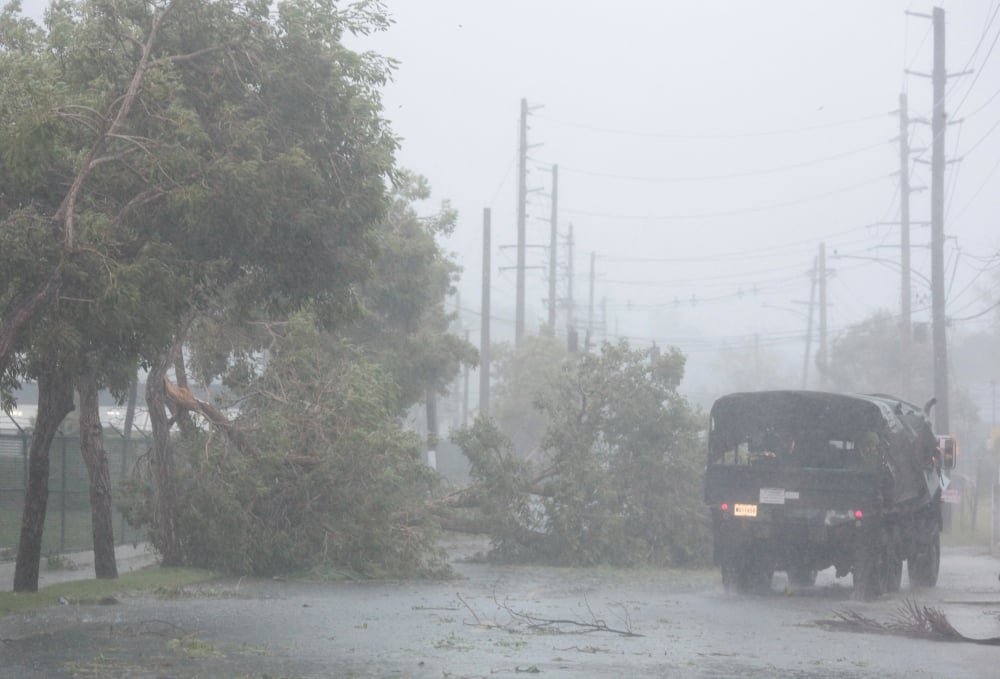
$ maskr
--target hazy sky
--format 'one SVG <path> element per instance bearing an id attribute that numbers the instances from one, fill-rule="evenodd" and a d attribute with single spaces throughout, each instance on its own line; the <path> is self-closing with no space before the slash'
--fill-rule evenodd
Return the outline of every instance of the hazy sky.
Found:
<path id="1" fill-rule="evenodd" d="M 821 240 L 828 245 L 830 331 L 843 328 L 883 306 L 899 312 L 899 228 L 887 222 L 898 220 L 898 94 L 908 92 L 911 117 L 930 118 L 931 80 L 904 74 L 904 69 L 931 72 L 932 22 L 904 11 L 931 13 L 931 2 L 778 2 L 514 0 L 502 2 L 459 0 L 388 0 L 396 24 L 364 45 L 400 60 L 394 83 L 385 90 L 386 114 L 402 139 L 401 164 L 429 177 L 437 199 L 451 199 L 461 218 L 452 246 L 465 266 L 462 307 L 479 311 L 481 209 L 492 207 L 494 245 L 515 244 L 517 123 L 521 96 L 538 108 L 530 117 L 530 188 L 528 244 L 548 245 L 550 164 L 560 164 L 559 228 L 562 238 L 574 224 L 576 317 L 586 319 L 590 252 L 596 253 L 598 315 L 605 298 L 609 333 L 683 346 L 694 357 L 723 345 L 747 346 L 756 334 L 761 342 L 800 352 L 809 284 L 807 274 Z M 948 115 L 965 121 L 947 129 L 947 151 L 963 160 L 947 169 L 947 267 L 955 276 L 949 292 L 949 316 L 970 316 L 985 307 L 981 291 L 997 281 L 980 270 L 997 264 L 1000 204 L 1000 95 L 1000 2 L 979 0 L 941 4 L 947 12 L 947 69 L 976 71 L 949 82 Z M 512 329 L 515 281 L 513 249 L 494 250 L 494 335 Z M 929 274 L 929 227 L 914 226 L 914 319 L 929 319 L 929 297 L 920 274 Z M 528 272 L 528 329 L 545 320 L 547 285 L 543 270 Z M 912 219 L 929 220 L 929 190 L 912 196 Z M 929 125 L 912 125 L 912 146 L 930 146 Z M 929 166 L 915 162 L 912 184 L 930 186 Z M 546 250 L 529 249 L 529 265 L 545 265 Z M 834 257 L 834 253 L 891 260 L 887 263 Z M 475 333 L 479 321 L 471 312 L 465 320 Z M 561 275 L 560 296 L 568 290 Z"/>
<path id="2" fill-rule="evenodd" d="M 386 0 L 395 23 L 389 32 L 354 42 L 400 61 L 395 77 L 384 93 L 386 116 L 401 139 L 400 163 L 430 179 L 436 202 L 447 198 L 459 212 L 459 227 L 447 246 L 458 255 L 465 272 L 461 286 L 464 323 L 478 342 L 483 207 L 493 211 L 493 338 L 513 334 L 515 274 L 516 210 L 518 115 L 522 96 L 531 103 L 529 180 L 528 264 L 539 268 L 548 262 L 550 166 L 559 163 L 560 298 L 567 295 L 565 235 L 573 224 L 575 317 L 586 322 L 590 255 L 596 253 L 596 318 L 606 303 L 607 334 L 681 346 L 695 364 L 722 347 L 772 346 L 790 356 L 801 355 L 810 270 L 820 242 L 827 245 L 831 334 L 881 308 L 899 309 L 899 236 L 898 221 L 898 97 L 907 92 L 912 118 L 930 118 L 931 80 L 903 73 L 905 69 L 929 73 L 932 65 L 931 21 L 904 12 L 930 13 L 933 3 L 921 1 L 691 0 Z M 965 318 L 985 309 L 984 289 L 997 296 L 1000 196 L 1000 0 L 940 2 L 946 11 L 948 72 L 975 71 L 949 81 L 946 106 L 953 121 L 945 141 L 953 163 L 946 173 L 950 317 Z M 929 227 L 913 227 L 914 320 L 929 320 Z M 533 268 L 527 275 L 529 332 L 546 319 L 547 272 Z M 929 150 L 912 163 L 914 185 L 930 186 Z M 929 220 L 929 190 L 912 195 L 912 219 Z M 912 147 L 930 146 L 929 125 L 912 125 Z M 559 332 L 565 334 L 565 309 L 560 309 Z M 834 255 L 885 259 L 883 263 Z M 954 325 L 974 329 L 975 320 Z"/>

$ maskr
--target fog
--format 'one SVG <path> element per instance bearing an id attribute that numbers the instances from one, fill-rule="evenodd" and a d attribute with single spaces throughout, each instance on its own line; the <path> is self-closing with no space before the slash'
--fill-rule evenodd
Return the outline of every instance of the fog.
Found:
<path id="1" fill-rule="evenodd" d="M 719 348 L 761 348 L 781 358 L 783 376 L 797 383 L 801 377 L 811 267 L 821 241 L 827 245 L 829 337 L 882 308 L 900 312 L 898 95 L 907 93 L 911 119 L 930 120 L 931 79 L 903 71 L 930 72 L 932 63 L 931 21 L 910 12 L 930 14 L 931 2 L 622 2 L 611 5 L 556 0 L 473 3 L 457 0 L 387 1 L 396 25 L 362 45 L 398 60 L 395 80 L 384 91 L 386 114 L 401 139 L 400 164 L 430 178 L 435 201 L 448 199 L 459 212 L 458 229 L 449 243 L 465 270 L 461 283 L 462 326 L 479 335 L 482 208 L 493 210 L 493 338 L 510 339 L 514 318 L 518 118 L 521 97 L 529 103 L 527 332 L 536 332 L 547 316 L 551 167 L 558 163 L 559 297 L 558 333 L 566 334 L 567 236 L 573 226 L 574 315 L 581 330 L 587 328 L 590 256 L 595 253 L 594 336 L 680 346 L 689 357 L 689 390 L 709 390 Z M 1000 25 L 994 2 L 945 3 L 948 72 L 972 72 L 949 79 L 945 105 L 948 112 L 946 192 L 947 314 L 954 319 L 978 314 L 996 299 L 998 183 L 1000 58 L 994 50 Z M 929 320 L 929 226 L 930 190 L 911 196 L 914 322 Z M 930 186 L 930 126 L 915 121 L 910 128 L 912 186 Z M 952 324 L 952 334 L 980 329 L 992 316 Z"/>
<path id="2" fill-rule="evenodd" d="M 326 363 L 319 343 L 294 348 L 287 361 L 316 357 L 315 384 L 289 368 L 272 379 L 301 388 L 261 405 L 242 399 L 266 445 L 220 443 L 185 430 L 173 449 L 156 430 L 147 458 L 154 474 L 147 486 L 142 466 L 116 499 L 153 499 L 126 507 L 148 528 L 165 566 L 183 531 L 187 561 L 205 568 L 231 568 L 237 573 L 111 597 L 52 597 L 53 605 L 13 612 L 3 609 L 4 676 L 818 676 L 843 677 L 981 676 L 999 642 L 996 457 L 962 438 L 968 457 L 934 438 L 926 413 L 880 396 L 862 402 L 825 394 L 766 396 L 765 415 L 741 421 L 759 394 L 732 399 L 728 432 L 721 409 L 707 416 L 675 395 L 672 364 L 649 371 L 645 352 L 611 361 L 553 392 L 544 423 L 550 435 L 522 460 L 486 427 L 449 441 L 463 467 L 452 476 L 427 474 L 453 422 L 409 439 L 398 414 L 436 384 L 413 361 L 413 381 L 368 372 L 364 354 L 333 352 Z M 547 318 L 552 168 L 558 166 L 558 311 L 555 334 L 564 340 L 572 327 L 592 343 L 627 339 L 634 347 L 677 346 L 689 359 L 680 391 L 702 406 L 732 388 L 825 387 L 812 365 L 819 344 L 815 263 L 822 244 L 826 260 L 827 330 L 830 341 L 880 310 L 900 313 L 900 95 L 908 96 L 912 192 L 913 322 L 929 324 L 931 2 L 372 0 L 394 23 L 386 32 L 344 39 L 394 61 L 394 78 L 382 91 L 384 114 L 399 138 L 398 166 L 427 177 L 434 196 L 419 206 L 423 217 L 449 205 L 458 211 L 455 232 L 444 243 L 461 266 L 454 331 L 479 344 L 483 209 L 492 210 L 492 340 L 514 340 L 520 102 L 528 101 L 527 333 L 540 333 Z M 988 421 L 1000 367 L 1000 0 L 941 2 L 947 13 L 947 154 L 945 210 L 948 341 L 967 349 L 951 355 L 954 384 Z M 41 533 L 58 493 L 61 544 L 66 531 L 68 449 L 49 467 L 49 443 L 28 449 L 27 422 L 6 451 L 8 478 L 25 481 L 21 534 Z M 87 579 L 99 550 L 66 558 L 53 554 L 43 584 Z M 179 377 L 170 397 L 219 429 Z M 157 561 L 141 544 L 122 550 L 132 562 L 122 573 Z M 27 540 L 18 544 L 18 564 L 0 563 L 0 579 L 17 583 Z M 176 486 L 192 491 L 181 503 L 156 501 L 173 492 L 174 465 L 185 469 Z M 307 52 L 322 74 L 338 72 L 326 52 Z M 458 418 L 454 389 L 438 415 Z M 974 409 L 962 401 L 964 437 Z M 246 81 L 225 80 L 242 100 Z M 293 38 L 316 41 L 312 24 Z M 44 3 L 32 0 L 25 7 L 39 18 Z M 283 241 L 289 220 L 272 219 Z"/>
<path id="3" fill-rule="evenodd" d="M 383 90 L 384 113 L 400 140 L 399 165 L 427 177 L 433 190 L 428 214 L 446 200 L 459 212 L 456 231 L 446 244 L 462 265 L 459 326 L 479 343 L 483 208 L 492 209 L 492 338 L 510 341 L 514 334 L 518 125 L 521 98 L 529 103 L 526 306 L 527 333 L 537 332 L 547 319 L 551 167 L 559 165 L 558 218 L 557 334 L 566 336 L 569 306 L 568 235 L 573 226 L 573 315 L 582 337 L 590 326 L 594 340 L 625 338 L 637 345 L 678 345 L 690 359 L 685 389 L 709 399 L 717 390 L 722 348 L 757 354 L 773 386 L 801 385 L 812 265 L 822 242 L 827 247 L 829 339 L 880 309 L 900 313 L 899 96 L 907 94 L 910 117 L 913 321 L 930 322 L 930 229 L 930 110 L 932 57 L 931 2 L 903 1 L 822 3 L 785 0 L 754 2 L 624 0 L 613 4 L 557 0 L 492 3 L 463 0 L 388 0 L 383 4 L 395 23 L 382 34 L 349 37 L 352 47 L 381 53 L 397 62 L 394 78 Z M 1000 24 L 995 1 L 937 2 L 946 11 L 947 127 L 945 262 L 950 340 L 988 327 L 996 315 L 984 312 L 997 300 L 1000 125 Z M 969 388 L 988 412 L 991 373 Z M 818 344 L 818 310 L 815 306 L 808 386 L 817 387 L 812 359 Z M 595 263 L 593 313 L 588 306 L 591 255 Z M 24 9 L 38 18 L 45 3 L 28 0 Z"/>

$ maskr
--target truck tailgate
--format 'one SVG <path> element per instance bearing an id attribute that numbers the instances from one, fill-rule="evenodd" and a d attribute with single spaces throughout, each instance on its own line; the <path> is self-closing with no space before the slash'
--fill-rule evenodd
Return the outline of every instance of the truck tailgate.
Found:
<path id="1" fill-rule="evenodd" d="M 779 513 L 789 516 L 815 516 L 815 511 L 858 509 L 871 511 L 881 504 L 878 474 L 861 470 L 829 469 L 799 467 L 711 465 L 706 469 L 705 500 L 709 505 L 719 507 L 722 503 L 760 506 L 784 510 Z"/>

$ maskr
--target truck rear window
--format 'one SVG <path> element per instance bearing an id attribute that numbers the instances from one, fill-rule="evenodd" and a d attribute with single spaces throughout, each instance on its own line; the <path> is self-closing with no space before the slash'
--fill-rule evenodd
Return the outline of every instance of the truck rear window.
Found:
<path id="1" fill-rule="evenodd" d="M 793 432 L 770 432 L 769 435 L 748 435 L 739 440 L 736 444 L 719 450 L 714 449 L 709 464 L 726 465 L 770 465 L 838 469 L 858 468 L 864 466 L 866 459 L 863 449 L 863 442 L 860 437 L 847 438 L 834 435 L 819 436 Z M 875 449 L 867 456 L 877 460 L 881 452 Z"/>

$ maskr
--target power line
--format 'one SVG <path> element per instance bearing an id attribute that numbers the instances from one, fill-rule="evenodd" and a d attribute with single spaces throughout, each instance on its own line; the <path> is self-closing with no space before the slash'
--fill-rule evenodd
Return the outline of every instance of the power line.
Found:
<path id="1" fill-rule="evenodd" d="M 998 89 L 979 107 L 970 113 L 966 115 L 967 118 L 971 117 L 975 115 L 981 111 L 1000 95 L 1000 89 Z"/>
<path id="2" fill-rule="evenodd" d="M 1000 124 L 1000 119 L 998 119 L 987 131 L 983 136 L 979 138 L 976 142 L 965 151 L 963 155 L 967 156 L 970 154 L 990 136 L 997 128 Z"/>
<path id="3" fill-rule="evenodd" d="M 876 143 L 822 158 L 769 168 L 711 175 L 691 176 L 647 176 L 619 174 L 583 169 L 560 165 L 560 168 L 576 174 L 598 177 L 641 182 L 694 182 L 727 179 L 740 178 L 778 173 L 824 163 L 858 154 L 870 150 L 884 146 L 885 142 Z"/>
<path id="4" fill-rule="evenodd" d="M 984 66 L 988 62 L 997 43 L 1000 38 L 1000 30 L 998 30 L 979 69 L 976 72 L 963 97 L 954 109 L 954 114 L 957 114 L 973 89 L 981 74 Z M 993 13 L 984 29 L 976 46 L 964 70 L 968 70 L 985 37 L 997 16 L 1000 11 L 1000 6 Z"/>
<path id="5" fill-rule="evenodd" d="M 607 255 L 602 255 L 601 259 L 605 261 L 628 263 L 688 263 L 717 262 L 732 259 L 746 260 L 749 256 L 757 259 L 770 255 L 783 257 L 792 254 L 796 254 L 804 248 L 810 253 L 814 252 L 816 240 L 825 241 L 832 240 L 837 237 L 869 229 L 872 225 L 858 226 L 808 239 L 771 247 L 755 249 L 747 249 L 725 253 L 686 257 L 631 257 Z M 851 245 L 863 241 L 853 241 L 845 245 Z"/>
<path id="6" fill-rule="evenodd" d="M 964 322 L 977 319 L 1000 307 L 1000 301 L 998 301 L 975 314 L 969 316 L 956 318 L 952 316 L 949 320 L 953 322 Z"/>
<path id="7" fill-rule="evenodd" d="M 864 181 L 835 190 L 795 200 L 785 202 L 735 210 L 683 215 L 665 215 L 653 216 L 614 214 L 579 210 L 563 209 L 567 213 L 600 218 L 634 221 L 672 221 L 705 219 L 719 217 L 744 215 L 806 203 L 841 194 L 881 181 L 891 175 L 887 173 Z"/>
<path id="8" fill-rule="evenodd" d="M 559 119 L 543 115 L 535 114 L 536 118 L 557 124 L 601 133 L 646 138 L 709 140 L 759 137 L 784 135 L 823 130 L 843 126 L 860 123 L 882 118 L 883 114 L 874 115 L 817 125 L 775 130 L 739 133 L 696 134 L 645 132 L 603 127 Z"/>
<path id="9" fill-rule="evenodd" d="M 965 213 L 985 187 L 989 182 L 993 175 L 1000 166 L 1000 158 L 987 174 L 984 180 L 969 199 L 965 205 L 954 217 L 954 221 L 958 221 Z"/>

